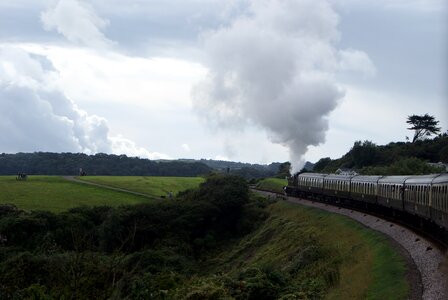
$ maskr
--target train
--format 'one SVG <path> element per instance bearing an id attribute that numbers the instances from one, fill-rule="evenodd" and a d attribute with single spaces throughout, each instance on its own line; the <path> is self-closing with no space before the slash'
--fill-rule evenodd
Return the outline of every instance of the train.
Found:
<path id="1" fill-rule="evenodd" d="M 284 187 L 286 195 L 324 202 L 332 204 L 357 208 L 369 212 L 386 214 L 391 217 L 404 220 L 409 223 L 442 232 L 445 237 L 448 231 L 448 173 L 412 176 L 388 176 L 344 175 L 313 173 L 301 173 L 288 178 L 288 185 Z"/>

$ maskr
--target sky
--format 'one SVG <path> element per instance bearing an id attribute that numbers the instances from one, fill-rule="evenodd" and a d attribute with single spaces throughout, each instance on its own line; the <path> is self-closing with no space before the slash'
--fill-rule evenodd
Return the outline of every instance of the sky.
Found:
<path id="1" fill-rule="evenodd" d="M 428 113 L 435 116 L 444 132 L 448 129 L 448 3 L 442 0 L 145 0 L 82 0 L 0 0 L 0 152 L 8 153 L 41 151 L 127 154 L 152 159 L 202 158 L 264 163 L 290 160 L 297 169 L 307 160 L 313 163 L 323 157 L 339 158 L 358 140 L 369 140 L 379 145 L 412 137 L 412 132 L 406 129 L 407 115 Z"/>

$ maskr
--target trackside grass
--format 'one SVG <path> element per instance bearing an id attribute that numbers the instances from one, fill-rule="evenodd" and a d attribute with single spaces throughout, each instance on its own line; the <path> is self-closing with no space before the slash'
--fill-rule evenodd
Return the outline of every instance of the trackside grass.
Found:
<path id="1" fill-rule="evenodd" d="M 29 176 L 28 180 L 24 181 L 16 181 L 14 176 L 0 176 L 0 203 L 11 203 L 22 209 L 29 210 L 46 210 L 54 212 L 59 212 L 67 210 L 71 208 L 84 205 L 91 206 L 99 206 L 103 205 L 112 206 L 116 206 L 126 204 L 135 204 L 150 201 L 147 198 L 101 188 L 68 181 L 61 177 L 55 176 Z"/>
<path id="2" fill-rule="evenodd" d="M 297 288 L 309 291 L 324 291 L 324 295 L 320 294 L 293 294 L 290 299 L 319 299 L 323 297 L 329 299 L 407 299 L 409 287 L 405 278 L 406 272 L 404 259 L 395 252 L 388 240 L 379 234 L 346 217 L 281 201 L 269 206 L 270 217 L 260 228 L 231 247 L 209 264 L 213 271 L 236 273 L 240 270 L 252 266 L 263 268 L 279 270 L 284 274 L 292 274 Z"/>
<path id="3" fill-rule="evenodd" d="M 283 193 L 283 187 L 287 185 L 288 184 L 286 179 L 274 178 L 267 178 L 262 180 L 257 184 L 257 188 L 262 190 L 271 191 L 279 193 Z"/>
<path id="4" fill-rule="evenodd" d="M 198 187 L 200 183 L 204 182 L 204 179 L 200 177 L 169 177 L 147 176 L 85 176 L 78 179 L 105 185 L 129 190 L 153 196 L 157 197 L 166 196 L 170 192 L 174 195 L 181 191 Z"/>

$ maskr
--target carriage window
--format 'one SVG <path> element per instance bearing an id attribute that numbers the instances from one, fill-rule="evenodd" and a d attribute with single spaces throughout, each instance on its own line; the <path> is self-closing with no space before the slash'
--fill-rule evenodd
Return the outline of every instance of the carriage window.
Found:
<path id="1" fill-rule="evenodd" d="M 417 202 L 418 202 L 418 191 L 419 193 L 418 188 L 418 186 L 415 186 L 414 189 L 414 194 L 413 192 L 414 197 L 414 201 Z"/>
<path id="2" fill-rule="evenodd" d="M 420 204 L 422 200 L 422 186 L 418 186 L 417 189 L 418 193 L 417 191 L 417 203 L 419 203 Z"/>
<path id="3" fill-rule="evenodd" d="M 433 186 L 432 191 L 433 202 L 433 206 L 437 208 L 439 207 L 439 187 L 437 186 Z"/>
<path id="4" fill-rule="evenodd" d="M 440 194 L 441 206 L 443 210 L 447 210 L 448 206 L 447 208 L 447 188 L 443 186 L 442 186 L 440 190 Z"/>

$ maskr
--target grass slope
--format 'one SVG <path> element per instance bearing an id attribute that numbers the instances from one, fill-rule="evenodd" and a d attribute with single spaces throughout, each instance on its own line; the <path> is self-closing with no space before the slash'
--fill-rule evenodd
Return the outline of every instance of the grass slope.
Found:
<path id="1" fill-rule="evenodd" d="M 46 210 L 54 212 L 60 212 L 75 207 L 84 205 L 91 206 L 98 206 L 102 205 L 115 206 L 126 204 L 135 204 L 150 201 L 146 198 L 96 187 L 68 181 L 60 177 L 54 176 L 29 176 L 28 180 L 24 181 L 16 181 L 14 176 L 0 176 L 0 203 L 11 203 L 22 209 L 29 210 Z"/>
<path id="2" fill-rule="evenodd" d="M 346 217 L 292 204 L 285 202 L 279 202 L 269 207 L 271 216 L 260 228 L 220 255 L 213 261 L 208 263 L 212 272 L 237 273 L 239 270 L 254 266 L 279 270 L 283 273 L 294 274 L 295 285 L 311 292 L 315 285 L 316 291 L 326 289 L 326 299 L 406 299 L 409 288 L 405 276 L 406 271 L 404 259 L 396 253 L 386 238 L 375 232 Z M 303 295 L 296 294 L 290 299 L 315 298 L 321 298 L 322 295 L 313 294 Z"/>
<path id="3" fill-rule="evenodd" d="M 200 183 L 204 182 L 204 179 L 200 177 L 169 177 L 147 176 L 87 176 L 83 177 L 80 177 L 80 179 L 87 181 L 110 186 L 129 190 L 154 196 L 158 197 L 165 196 L 171 191 L 174 195 L 181 191 L 198 187 Z"/>
<path id="4" fill-rule="evenodd" d="M 271 191 L 279 193 L 283 193 L 283 187 L 287 185 L 288 184 L 286 179 L 274 178 L 267 178 L 262 180 L 257 184 L 257 188 L 262 190 Z"/>

